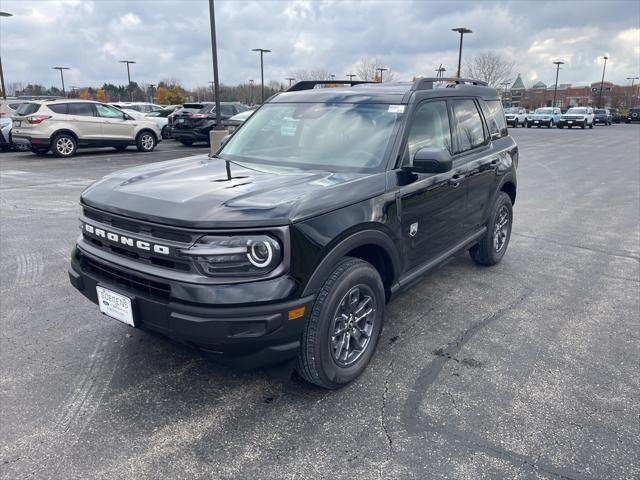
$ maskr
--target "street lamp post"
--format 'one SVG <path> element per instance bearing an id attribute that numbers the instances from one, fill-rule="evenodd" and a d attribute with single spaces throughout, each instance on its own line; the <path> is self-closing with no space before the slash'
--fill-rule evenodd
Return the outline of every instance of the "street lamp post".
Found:
<path id="1" fill-rule="evenodd" d="M 3 98 L 6 99 L 6 91 L 3 72 L 1 58 L 0 56 L 0 85 L 2 89 Z M 11 17 L 12 15 L 11 13 L 5 12 L 0 12 L 0 17 Z"/>
<path id="2" fill-rule="evenodd" d="M 354 74 L 347 74 L 345 75 L 350 78 L 348 79 L 351 81 L 353 81 L 353 78 L 357 76 Z"/>
<path id="3" fill-rule="evenodd" d="M 65 87 L 63 74 L 63 70 L 68 70 L 71 68 L 67 67 L 62 67 L 58 66 L 56 67 L 52 67 L 52 69 L 54 69 L 59 70 L 61 78 L 62 86 L 63 97 L 67 98 L 66 97 L 66 92 Z"/>
<path id="4" fill-rule="evenodd" d="M 459 53 L 457 73 L 457 78 L 460 78 L 461 74 L 461 61 L 463 42 L 463 38 L 464 34 L 468 33 L 472 33 L 472 30 L 469 29 L 465 27 L 458 27 L 451 30 L 461 33 L 460 34 Z"/>
<path id="5" fill-rule="evenodd" d="M 154 84 L 149 84 L 150 94 L 150 103 L 153 103 L 154 97 L 153 92 L 154 94 L 154 88 L 157 86 Z"/>
<path id="6" fill-rule="evenodd" d="M 118 63 L 125 63 L 127 68 L 128 82 L 128 88 L 130 96 L 130 101 L 133 102 L 133 93 L 131 89 L 130 69 L 129 65 L 131 64 L 135 64 L 137 62 L 128 60 L 123 60 Z"/>
<path id="7" fill-rule="evenodd" d="M 553 105 L 552 105 L 555 109 L 556 105 L 556 97 L 557 93 L 558 81 L 560 65 L 564 64 L 566 62 L 560 61 L 559 60 L 557 61 L 551 62 L 556 65 L 557 69 L 556 70 L 556 77 L 554 89 Z"/>
<path id="8" fill-rule="evenodd" d="M 629 108 L 633 108 L 635 106 L 634 91 L 633 92 L 634 85 L 634 81 L 640 79 L 640 77 L 627 77 L 626 79 L 631 81 L 630 100 L 628 103 L 629 107 Z"/>
<path id="9" fill-rule="evenodd" d="M 212 101 L 215 101 L 215 83 L 216 82 L 212 81 L 207 82 L 211 85 L 212 97 Z"/>
<path id="10" fill-rule="evenodd" d="M 375 70 L 379 72 L 380 83 L 382 83 L 383 72 L 389 70 L 386 68 L 376 68 Z"/>
<path id="11" fill-rule="evenodd" d="M 217 53 L 217 45 L 215 23 L 215 15 L 214 0 L 209 0 L 210 25 L 211 35 L 212 58 L 214 79 L 213 80 L 214 96 L 216 115 L 216 126 L 215 128 L 219 130 L 223 128 L 221 114 L 219 88 L 218 66 Z"/>
<path id="12" fill-rule="evenodd" d="M 292 86 L 292 82 L 296 79 L 292 77 L 288 77 L 285 79 L 289 81 L 289 87 L 291 87 Z"/>
<path id="13" fill-rule="evenodd" d="M 260 52 L 260 56 L 261 76 L 261 103 L 263 103 L 265 99 L 264 88 L 264 77 L 263 58 L 263 54 L 265 53 L 269 53 L 272 51 L 271 50 L 260 48 L 255 48 L 251 51 Z"/>
<path id="14" fill-rule="evenodd" d="M 600 88 L 598 105 L 600 109 L 601 107 L 602 109 L 602 97 L 603 85 L 605 76 L 606 64 L 609 57 L 608 56 L 604 56 L 604 61 L 603 70 Z"/>

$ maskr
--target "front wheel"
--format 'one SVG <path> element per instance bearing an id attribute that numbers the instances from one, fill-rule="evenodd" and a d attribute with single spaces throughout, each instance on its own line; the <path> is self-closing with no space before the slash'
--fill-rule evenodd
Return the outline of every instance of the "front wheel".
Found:
<path id="1" fill-rule="evenodd" d="M 136 146 L 139 152 L 149 152 L 153 151 L 156 145 L 156 138 L 152 133 L 147 131 L 142 131 L 144 132 L 139 133 L 136 139 Z"/>
<path id="2" fill-rule="evenodd" d="M 593 129 L 594 125 L 593 121 L 590 125 L 589 123 L 589 128 L 592 129 Z"/>
<path id="3" fill-rule="evenodd" d="M 384 321 L 385 295 L 382 280 L 377 270 L 369 263 L 359 259 L 347 257 L 340 261 L 331 273 L 320 290 L 313 305 L 309 319 L 303 331 L 296 369 L 301 377 L 314 384 L 329 389 L 335 389 L 343 386 L 354 380 L 364 371 L 375 351 Z"/>
<path id="4" fill-rule="evenodd" d="M 504 192 L 499 192 L 498 194 L 487 225 L 487 232 L 481 237 L 479 242 L 469 250 L 471 258 L 477 263 L 481 265 L 494 265 L 500 262 L 507 249 L 511 233 L 513 217 L 513 209 L 510 197 Z"/>

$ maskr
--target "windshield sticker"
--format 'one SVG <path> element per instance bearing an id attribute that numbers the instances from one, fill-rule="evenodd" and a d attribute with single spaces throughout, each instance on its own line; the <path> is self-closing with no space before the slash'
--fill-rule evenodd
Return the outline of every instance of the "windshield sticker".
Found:
<path id="1" fill-rule="evenodd" d="M 281 131 L 281 136 L 294 136 L 296 135 L 297 125 L 297 121 L 293 120 L 295 121 L 286 121 L 282 124 L 280 129 Z"/>
<path id="2" fill-rule="evenodd" d="M 404 113 L 405 107 L 404 105 L 389 105 L 388 110 L 389 113 Z"/>

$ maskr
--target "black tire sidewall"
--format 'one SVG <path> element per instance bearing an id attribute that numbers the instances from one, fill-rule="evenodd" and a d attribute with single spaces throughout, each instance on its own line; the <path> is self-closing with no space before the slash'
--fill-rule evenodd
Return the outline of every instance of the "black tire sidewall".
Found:
<path id="1" fill-rule="evenodd" d="M 492 263 L 498 263 L 506 253 L 509 243 L 513 225 L 513 207 L 509 196 L 505 192 L 500 192 L 497 196 L 491 216 L 487 237 L 488 254 L 490 255 Z M 493 233 L 498 214 L 501 209 L 505 205 L 507 206 L 509 217 L 509 227 L 505 243 L 499 252 L 496 252 L 493 246 Z"/>
<path id="2" fill-rule="evenodd" d="M 370 361 L 376 349 L 382 330 L 384 319 L 385 299 L 384 288 L 380 276 L 375 268 L 366 262 L 358 261 L 354 265 L 348 268 L 333 284 L 327 296 L 320 302 L 316 302 L 313 307 L 312 316 L 317 315 L 317 323 L 311 327 L 317 328 L 314 347 L 315 355 L 315 370 L 322 385 L 331 388 L 338 388 L 352 381 L 362 373 Z M 376 306 L 374 326 L 369 344 L 364 354 L 352 365 L 345 367 L 338 365 L 334 360 L 330 351 L 330 339 L 333 317 L 338 304 L 349 289 L 358 284 L 363 284 L 369 287 L 373 293 Z"/>

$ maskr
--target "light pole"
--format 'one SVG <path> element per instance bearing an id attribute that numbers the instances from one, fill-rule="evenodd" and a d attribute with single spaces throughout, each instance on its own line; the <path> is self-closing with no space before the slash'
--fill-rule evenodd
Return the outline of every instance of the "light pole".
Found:
<path id="1" fill-rule="evenodd" d="M 155 103 L 153 102 L 154 98 L 153 93 L 156 86 L 155 84 L 149 84 L 149 88 L 151 92 L 150 97 L 150 103 Z"/>
<path id="2" fill-rule="evenodd" d="M 604 62 L 601 83 L 599 95 L 599 99 L 598 104 L 599 108 L 602 108 L 602 95 L 604 79 L 605 76 L 606 64 L 609 57 L 608 56 L 604 56 Z"/>
<path id="3" fill-rule="evenodd" d="M 250 87 L 250 104 L 252 107 L 254 103 L 253 96 L 253 91 L 254 81 L 253 79 L 249 79 Z"/>
<path id="4" fill-rule="evenodd" d="M 212 97 L 212 101 L 215 101 L 215 83 L 216 82 L 212 81 L 207 82 L 211 85 Z"/>
<path id="5" fill-rule="evenodd" d="M 472 33 L 472 30 L 469 29 L 465 27 L 458 27 L 451 30 L 461 33 L 460 34 L 459 53 L 457 73 L 457 78 L 460 78 L 461 74 L 461 61 L 463 42 L 463 38 L 464 34 L 468 33 Z"/>
<path id="6" fill-rule="evenodd" d="M 551 62 L 556 65 L 557 69 L 556 70 L 556 78 L 555 82 L 554 91 L 553 103 L 552 107 L 556 108 L 556 97 L 557 93 L 558 81 L 560 65 L 564 64 L 566 62 L 560 61 L 559 60 L 557 61 Z"/>
<path id="7" fill-rule="evenodd" d="M 215 23 L 215 15 L 214 0 L 209 0 L 210 27 L 211 33 L 211 38 L 212 58 L 214 79 L 213 80 L 214 96 L 216 115 L 216 124 L 215 129 L 223 129 L 221 114 L 219 90 L 218 64 L 217 55 L 217 45 Z"/>
<path id="8" fill-rule="evenodd" d="M 0 58 L 0 83 L 2 90 L 3 98 L 6 99 L 6 91 L 5 87 L 3 71 L 2 67 L 1 56 Z M 0 12 L 0 17 L 11 17 L 12 15 L 11 13 L 5 12 Z"/>
<path id="9" fill-rule="evenodd" d="M 380 83 L 382 83 L 383 72 L 389 70 L 386 68 L 376 68 L 375 70 L 379 72 Z"/>
<path id="10" fill-rule="evenodd" d="M 264 77 L 263 58 L 263 54 L 265 53 L 269 53 L 272 51 L 271 50 L 259 48 L 255 48 L 251 51 L 260 52 L 260 56 L 261 76 L 261 103 L 263 103 L 265 99 L 264 90 Z"/>
<path id="11" fill-rule="evenodd" d="M 345 75 L 350 78 L 348 79 L 351 81 L 353 81 L 353 78 L 357 76 L 358 75 L 352 74 L 347 74 Z"/>
<path id="12" fill-rule="evenodd" d="M 627 103 L 629 104 L 629 108 L 633 108 L 635 104 L 633 88 L 634 86 L 634 81 L 640 79 L 640 77 L 627 77 L 626 79 L 631 81 L 631 89 L 630 94 L 631 100 Z"/>
<path id="13" fill-rule="evenodd" d="M 289 87 L 291 87 L 292 86 L 292 82 L 296 79 L 292 77 L 288 77 L 285 79 L 289 81 Z"/>
<path id="14" fill-rule="evenodd" d="M 64 83 L 63 70 L 68 70 L 71 68 L 67 67 L 62 67 L 58 66 L 56 67 L 52 67 L 52 69 L 55 69 L 60 71 L 61 80 L 62 84 L 62 87 L 63 97 L 67 98 L 66 97 L 65 85 Z"/>
<path id="15" fill-rule="evenodd" d="M 131 64 L 135 64 L 137 62 L 128 60 L 123 60 L 118 63 L 125 63 L 127 68 L 128 82 L 128 88 L 130 95 L 130 101 L 133 102 L 133 93 L 131 89 L 130 69 L 129 65 Z"/>
<path id="16" fill-rule="evenodd" d="M 72 86 L 70 87 L 71 93 L 70 91 L 71 97 L 72 98 L 77 98 L 77 92 L 79 89 L 80 88 L 76 86 Z"/>

